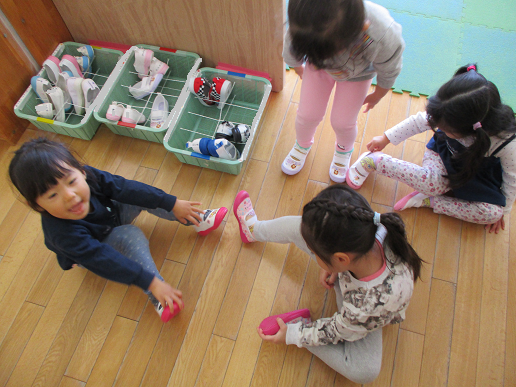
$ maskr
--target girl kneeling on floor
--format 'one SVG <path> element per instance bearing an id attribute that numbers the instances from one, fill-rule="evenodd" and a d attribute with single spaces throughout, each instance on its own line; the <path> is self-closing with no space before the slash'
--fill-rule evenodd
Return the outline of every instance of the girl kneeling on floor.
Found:
<path id="1" fill-rule="evenodd" d="M 320 267 L 320 282 L 326 289 L 335 288 L 338 311 L 332 316 L 307 323 L 303 322 L 288 324 L 278 317 L 279 331 L 274 335 L 264 335 L 262 330 L 258 329 L 261 338 L 270 342 L 292 344 L 306 348 L 339 373 L 357 383 L 368 383 L 374 380 L 380 372 L 382 356 L 382 326 L 403 321 L 413 290 L 414 282 L 420 275 L 422 260 L 407 241 L 404 224 L 400 216 L 394 213 L 381 214 L 374 212 L 362 196 L 343 185 L 334 185 L 325 189 L 304 207 L 302 216 L 288 216 L 266 221 L 258 221 L 247 193 L 241 190 L 234 203 L 234 212 L 239 222 L 242 240 L 247 243 L 256 241 L 286 243 L 293 243 L 316 260 Z M 292 315 L 288 313 L 277 317 Z"/>
<path id="2" fill-rule="evenodd" d="M 161 218 L 179 221 L 187 225 L 192 225 L 200 235 L 205 235 L 219 226 L 226 212 L 226 208 L 204 211 L 195 207 L 202 203 L 181 200 L 154 187 L 81 164 L 63 144 L 40 138 L 25 143 L 16 151 L 9 168 L 10 179 L 30 207 L 41 214 L 45 245 L 57 255 L 58 263 L 64 271 L 79 265 L 107 279 L 142 288 L 147 294 L 164 323 L 173 316 L 172 307 L 175 302 L 175 312 L 183 308 L 182 293 L 164 281 L 155 265 L 149 249 L 149 243 L 142 231 L 131 223 L 143 209 Z"/>
<path id="3" fill-rule="evenodd" d="M 451 80 L 440 87 L 436 95 L 429 98 L 425 113 L 421 112 L 409 118 L 372 140 L 367 146 L 368 152 L 361 155 L 348 171 L 347 182 L 352 188 L 359 189 L 372 170 L 411 186 L 415 191 L 395 204 L 394 210 L 402 210 L 412 207 L 431 207 L 435 213 L 448 215 L 472 223 L 485 224 L 488 231 L 497 233 L 504 228 L 504 216 L 510 213 L 516 194 L 516 122 L 512 108 L 502 103 L 497 87 L 478 72 L 475 64 L 459 68 Z M 409 137 L 430 130 L 437 131 L 427 145 L 421 166 L 397 159 L 380 152 L 390 142 L 397 145 Z"/>

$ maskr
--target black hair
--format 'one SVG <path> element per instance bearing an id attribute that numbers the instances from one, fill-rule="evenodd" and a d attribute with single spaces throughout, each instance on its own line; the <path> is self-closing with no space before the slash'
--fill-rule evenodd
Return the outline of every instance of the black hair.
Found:
<path id="1" fill-rule="evenodd" d="M 332 256 L 338 252 L 358 254 L 354 259 L 359 259 L 373 248 L 378 226 L 374 224 L 373 220 L 375 213 L 363 196 L 344 185 L 332 185 L 323 190 L 311 201 L 304 206 L 301 227 L 301 233 L 308 246 L 322 261 L 332 267 Z M 380 219 L 381 223 L 387 230 L 385 244 L 400 260 L 408 265 L 412 271 L 414 280 L 420 278 L 422 260 L 407 240 L 404 223 L 399 214 L 391 213 L 381 214 Z"/>
<path id="2" fill-rule="evenodd" d="M 335 56 L 341 51 L 350 47 L 360 35 L 363 29 L 365 21 L 365 10 L 363 0 L 289 0 L 288 11 L 289 30 L 292 38 L 292 54 L 300 61 L 305 60 L 319 68 L 325 68 L 324 61 Z"/>
<path id="3" fill-rule="evenodd" d="M 472 178 L 480 168 L 483 159 L 491 145 L 490 136 L 500 136 L 501 132 L 510 133 L 516 132 L 516 123 L 513 109 L 507 105 L 503 104 L 497 87 L 478 72 L 476 64 L 469 64 L 458 69 L 452 78 L 440 87 L 436 95 L 429 98 L 426 109 L 430 126 L 434 129 L 438 127 L 461 137 L 472 136 L 474 140 L 473 144 L 455 156 L 453 160 L 459 172 L 447 176 L 451 188 L 459 188 Z M 482 127 L 474 130 L 473 125 L 479 121 Z"/>
<path id="4" fill-rule="evenodd" d="M 12 183 L 26 200 L 29 206 L 33 209 L 39 212 L 43 212 L 36 202 L 36 199 L 58 183 L 58 179 L 62 178 L 70 170 L 66 167 L 72 167 L 84 173 L 84 167 L 71 153 L 63 144 L 43 138 L 36 138 L 25 143 L 16 151 L 14 156 L 9 165 L 9 176 Z"/>

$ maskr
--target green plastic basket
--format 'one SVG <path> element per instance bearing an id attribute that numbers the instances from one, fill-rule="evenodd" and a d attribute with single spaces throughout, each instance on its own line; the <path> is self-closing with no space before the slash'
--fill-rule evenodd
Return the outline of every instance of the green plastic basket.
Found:
<path id="1" fill-rule="evenodd" d="M 200 166 L 236 175 L 241 171 L 243 163 L 246 159 L 253 141 L 262 115 L 271 90 L 271 84 L 267 79 L 240 73 L 210 68 L 202 68 L 191 76 L 195 77 L 202 76 L 211 81 L 215 77 L 220 77 L 228 80 L 233 83 L 231 92 L 223 109 L 219 109 L 215 106 L 205 106 L 201 104 L 197 97 L 187 90 L 186 97 L 182 106 L 172 120 L 164 140 L 164 145 L 167 150 L 174 153 L 178 160 L 184 163 Z M 217 127 L 223 121 L 229 121 L 238 124 L 245 124 L 251 126 L 251 135 L 245 144 L 241 143 L 235 145 L 242 155 L 236 160 L 229 160 L 203 155 L 186 149 L 186 142 L 201 138 L 214 138 Z"/>
<path id="2" fill-rule="evenodd" d="M 177 109 L 181 95 L 185 95 L 187 86 L 185 80 L 199 68 L 201 60 L 197 54 L 183 51 L 166 49 L 154 46 L 140 44 L 129 49 L 124 57 L 124 62 L 116 79 L 114 85 L 110 90 L 102 104 L 95 109 L 95 118 L 103 123 L 113 132 L 117 134 L 150 141 L 162 143 L 167 129 Z M 141 80 L 134 68 L 134 53 L 137 48 L 151 49 L 154 53 L 154 57 L 167 64 L 169 68 L 156 90 L 147 97 L 137 101 L 129 92 L 129 87 L 134 85 Z M 144 114 L 146 121 L 142 124 L 132 124 L 121 122 L 115 122 L 107 119 L 106 115 L 109 105 L 114 101 L 127 105 Z M 162 128 L 150 128 L 150 120 L 151 110 L 155 97 L 159 91 L 169 103 L 169 115 Z"/>
<path id="3" fill-rule="evenodd" d="M 119 51 L 115 50 L 97 47 L 93 47 L 95 56 L 92 65 L 92 78 L 101 90 L 99 94 L 88 110 L 82 115 L 77 115 L 72 108 L 71 113 L 66 113 L 64 122 L 39 117 L 36 112 L 35 106 L 43 102 L 37 96 L 30 85 L 22 96 L 14 106 L 14 111 L 17 116 L 26 119 L 38 128 L 42 130 L 79 138 L 89 140 L 94 136 L 100 124 L 94 117 L 93 112 L 94 108 L 102 101 L 113 82 L 111 75 L 123 53 Z M 52 55 L 60 59 L 65 54 L 76 56 L 82 55 L 77 50 L 78 47 L 84 46 L 84 44 L 73 42 L 65 42 L 59 44 Z M 38 75 L 48 80 L 47 72 L 43 67 Z"/>

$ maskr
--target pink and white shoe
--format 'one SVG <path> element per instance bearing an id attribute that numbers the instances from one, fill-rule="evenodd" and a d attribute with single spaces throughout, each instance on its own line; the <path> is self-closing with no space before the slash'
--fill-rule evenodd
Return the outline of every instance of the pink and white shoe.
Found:
<path id="1" fill-rule="evenodd" d="M 73 77 L 84 78 L 83 74 L 77 61 L 76 58 L 70 55 L 63 55 L 59 64 L 61 71 L 68 71 L 72 72 L 73 76 Z"/>
<path id="2" fill-rule="evenodd" d="M 228 80 L 218 77 L 214 77 L 212 85 L 210 89 L 209 98 L 217 104 L 218 109 L 223 109 L 224 106 L 231 92 L 232 88 L 232 83 Z"/>
<path id="3" fill-rule="evenodd" d="M 135 109 L 134 109 L 129 105 L 127 105 L 123 112 L 121 119 L 122 122 L 133 124 L 140 124 L 145 122 L 146 118 L 144 114 Z"/>
<path id="4" fill-rule="evenodd" d="M 151 64 L 154 57 L 154 53 L 152 50 L 146 49 L 137 48 L 135 51 L 135 56 L 134 67 L 140 79 L 144 78 L 144 77 L 148 76 Z"/>
<path id="5" fill-rule="evenodd" d="M 399 211 L 406 210 L 404 209 L 411 208 L 428 207 L 432 207 L 432 203 L 430 197 L 427 195 L 415 191 L 399 200 L 394 206 L 394 210 Z"/>
<path id="6" fill-rule="evenodd" d="M 162 304 L 158 302 L 158 303 L 155 307 L 155 309 L 158 314 L 163 322 L 165 323 L 169 321 L 179 313 L 180 311 L 179 305 L 174 301 L 173 304 L 173 308 L 172 312 L 168 304 L 164 309 L 162 305 Z"/>
<path id="7" fill-rule="evenodd" d="M 191 78 L 189 82 L 189 91 L 195 95 L 203 106 L 211 106 L 216 103 L 210 98 L 210 91 L 212 86 L 206 78 L 202 77 L 197 77 L 195 78 Z"/>
<path id="8" fill-rule="evenodd" d="M 260 323 L 259 328 L 262 329 L 264 335 L 274 335 L 278 332 L 280 328 L 277 322 L 277 318 L 281 318 L 286 324 L 291 324 L 296 323 L 301 321 L 306 324 L 311 322 L 311 318 L 309 309 L 301 309 L 282 314 L 271 316 L 266 318 Z"/>
<path id="9" fill-rule="evenodd" d="M 56 84 L 59 75 L 61 71 L 60 66 L 60 61 L 57 57 L 53 56 L 49 56 L 43 63 L 43 67 L 44 67 L 49 80 L 54 84 Z"/>
<path id="10" fill-rule="evenodd" d="M 199 235 L 204 236 L 208 235 L 212 231 L 218 228 L 220 224 L 224 218 L 228 210 L 227 208 L 223 207 L 217 209 L 211 210 L 209 209 L 205 210 L 204 214 L 201 214 L 203 219 L 198 226 L 193 226 L 196 231 L 197 231 Z"/>
<path id="11" fill-rule="evenodd" d="M 120 120 L 125 109 L 123 105 L 113 100 L 112 104 L 110 104 L 106 113 L 106 119 L 107 119 L 111 121 L 120 121 Z"/>
<path id="12" fill-rule="evenodd" d="M 159 74 L 165 75 L 169 68 L 169 66 L 165 63 L 161 61 L 154 57 L 153 56 L 149 69 L 149 76 L 153 76 Z"/>
<path id="13" fill-rule="evenodd" d="M 247 192 L 242 190 L 237 195 L 234 202 L 233 207 L 233 212 L 239 223 L 240 234 L 242 242 L 247 243 L 255 242 L 256 240 L 253 235 L 252 231 L 255 223 L 257 221 L 257 217 L 255 213 L 249 196 Z"/>

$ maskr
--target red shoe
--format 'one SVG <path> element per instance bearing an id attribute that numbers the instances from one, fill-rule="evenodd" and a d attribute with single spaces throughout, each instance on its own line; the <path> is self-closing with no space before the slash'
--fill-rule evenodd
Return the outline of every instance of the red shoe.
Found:
<path id="1" fill-rule="evenodd" d="M 191 78 L 189 84 L 189 89 L 191 93 L 193 93 L 204 106 L 211 106 L 216 103 L 210 98 L 211 90 L 212 86 L 206 78 L 202 77 L 197 77 L 195 78 Z"/>
<path id="2" fill-rule="evenodd" d="M 205 210 L 204 214 L 201 214 L 203 219 L 198 226 L 192 226 L 195 228 L 199 235 L 204 236 L 208 234 L 212 231 L 218 228 L 218 227 L 224 218 L 228 210 L 226 207 L 222 207 L 217 209 L 211 210 L 209 209 Z"/>
<path id="3" fill-rule="evenodd" d="M 171 311 L 169 305 L 167 305 L 164 309 L 161 304 L 162 303 L 158 303 L 158 305 L 154 307 L 156 311 L 160 316 L 161 320 L 165 323 L 169 321 L 174 317 L 180 312 L 180 309 L 177 303 L 174 300 L 173 305 L 173 311 Z"/>
<path id="4" fill-rule="evenodd" d="M 279 316 L 286 324 L 292 323 L 296 323 L 300 321 L 306 324 L 311 322 L 310 312 L 309 309 L 301 309 L 278 315 L 271 316 L 266 318 L 260 323 L 259 328 L 262 329 L 264 335 L 275 335 L 280 329 L 279 325 L 276 320 Z"/>
<path id="5" fill-rule="evenodd" d="M 222 109 L 224 106 L 230 94 L 232 89 L 232 85 L 230 81 L 219 77 L 214 77 L 212 85 L 210 89 L 209 98 L 217 104 L 218 109 Z"/>

